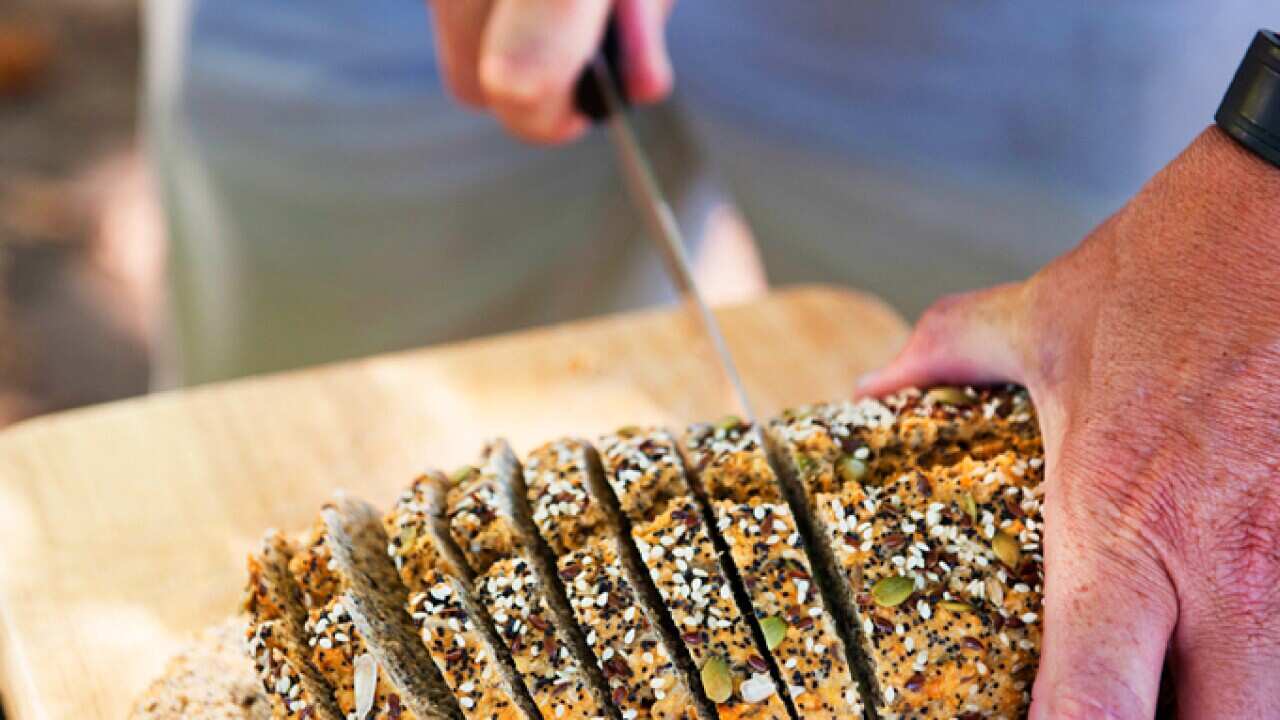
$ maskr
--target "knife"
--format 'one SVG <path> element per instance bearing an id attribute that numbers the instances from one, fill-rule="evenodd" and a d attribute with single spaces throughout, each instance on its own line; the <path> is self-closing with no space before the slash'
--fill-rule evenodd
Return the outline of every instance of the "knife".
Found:
<path id="1" fill-rule="evenodd" d="M 620 90 L 619 47 L 616 23 L 612 18 L 606 28 L 602 50 L 590 63 L 579 80 L 575 93 L 575 100 L 579 110 L 597 122 L 606 121 L 621 170 L 633 202 L 644 218 L 651 238 L 656 244 L 670 280 L 679 294 L 687 310 L 701 326 L 735 397 L 741 415 L 758 428 L 751 402 L 715 316 L 700 293 L 692 274 L 681 230 L 669 204 L 661 191 L 646 155 L 627 118 L 625 96 Z"/>

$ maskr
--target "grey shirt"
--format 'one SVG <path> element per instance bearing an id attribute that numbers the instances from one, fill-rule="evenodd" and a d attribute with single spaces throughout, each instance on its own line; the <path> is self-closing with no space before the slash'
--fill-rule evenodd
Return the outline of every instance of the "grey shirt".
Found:
<path id="1" fill-rule="evenodd" d="M 669 295 L 617 179 L 606 140 L 598 134 L 569 148 L 528 148 L 505 136 L 492 120 L 460 108 L 442 90 L 425 8 L 414 0 L 154 0 L 150 5 L 149 125 L 173 239 L 174 326 L 182 381 L 199 382 L 510 329 L 661 301 Z M 1108 2 L 1095 0 L 1059 4 L 902 2 L 683 0 L 669 27 L 679 91 L 672 109 L 643 112 L 638 122 L 695 247 L 706 209 L 726 193 L 739 205 L 753 229 L 774 282 L 831 281 L 861 285 L 912 315 L 942 293 L 1023 277 L 1079 239 L 1205 126 L 1255 28 L 1271 20 L 1261 0 Z"/>

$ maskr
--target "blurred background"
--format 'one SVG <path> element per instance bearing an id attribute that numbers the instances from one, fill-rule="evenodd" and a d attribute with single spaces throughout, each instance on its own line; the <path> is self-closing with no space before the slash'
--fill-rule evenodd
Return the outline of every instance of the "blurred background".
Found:
<path id="1" fill-rule="evenodd" d="M 0 425 L 47 412 L 179 386 L 429 344 L 667 301 L 671 297 L 614 172 L 609 145 L 599 133 L 567 149 L 522 147 L 487 118 L 457 106 L 442 90 L 425 6 L 412 0 L 0 0 Z M 1023 278 L 1077 242 L 1205 127 L 1256 28 L 1277 22 L 1274 4 L 1260 0 L 1090 0 L 1066 4 L 905 2 L 687 0 L 677 3 L 669 33 L 678 81 L 673 102 L 638 113 L 637 124 L 679 211 L 702 277 L 719 300 L 747 299 L 769 285 L 831 281 L 877 293 L 911 318 L 941 294 Z"/>

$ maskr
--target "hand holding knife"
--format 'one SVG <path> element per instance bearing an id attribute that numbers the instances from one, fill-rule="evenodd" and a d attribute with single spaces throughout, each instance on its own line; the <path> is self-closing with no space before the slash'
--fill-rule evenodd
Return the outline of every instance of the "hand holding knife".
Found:
<path id="1" fill-rule="evenodd" d="M 670 205 L 662 193 L 645 153 L 628 121 L 625 97 L 620 89 L 619 50 L 616 22 L 611 19 L 606 28 L 602 49 L 586 68 L 575 89 L 575 101 L 580 112 L 598 122 L 607 122 L 624 178 L 633 201 L 644 217 L 650 236 L 657 245 L 669 278 L 684 302 L 702 327 L 735 396 L 741 415 L 754 425 L 756 421 L 754 410 L 715 316 L 701 295 L 693 278 L 682 234 Z"/>

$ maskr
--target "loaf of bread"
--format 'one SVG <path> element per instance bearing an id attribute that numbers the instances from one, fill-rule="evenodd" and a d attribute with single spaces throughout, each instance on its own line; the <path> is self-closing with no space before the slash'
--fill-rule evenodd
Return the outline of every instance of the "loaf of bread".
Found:
<path id="1" fill-rule="evenodd" d="M 205 630 L 170 661 L 163 675 L 153 683 L 135 703 L 131 716 L 137 720 L 164 720 L 174 718 L 186 718 L 190 720 L 270 720 L 273 708 L 245 653 L 245 621 L 238 616 Z"/>
<path id="2" fill-rule="evenodd" d="M 844 718 L 861 716 L 863 708 L 832 613 L 826 611 L 805 552 L 803 538 L 766 455 L 760 430 L 733 417 L 716 424 L 699 424 L 692 427 L 683 441 L 694 475 L 709 500 L 716 519 L 716 527 L 730 549 L 730 557 L 741 577 L 766 644 L 781 672 L 783 684 L 802 718 Z"/>
<path id="3" fill-rule="evenodd" d="M 241 633 L 248 638 L 238 666 L 222 628 L 177 660 L 137 704 L 133 717 L 324 719 L 674 720 L 844 718 L 1018 718 L 1026 715 L 1041 643 L 1043 580 L 1041 489 L 1043 453 L 1035 412 L 1020 388 L 944 388 L 796 408 L 759 426 L 734 418 L 692 425 L 680 437 L 660 428 L 624 428 L 591 442 L 562 438 L 534 449 L 522 463 L 501 440 L 488 445 L 478 463 L 447 477 L 433 470 L 416 479 L 385 516 L 353 497 L 338 497 L 306 536 L 296 541 L 272 532 L 252 559 Z"/>
<path id="4" fill-rule="evenodd" d="M 684 674 L 678 670 L 652 618 L 653 609 L 641 607 L 637 582 L 644 584 L 646 577 L 634 571 L 629 573 L 618 544 L 622 541 L 601 502 L 595 501 L 588 474 L 601 471 L 594 449 L 583 441 L 563 440 L 536 448 L 525 465 L 525 479 L 532 517 L 556 559 L 556 571 L 564 585 L 575 621 L 587 631 L 586 639 L 608 685 L 610 698 L 625 719 L 643 717 L 658 720 L 693 719 L 698 704 Z"/>
<path id="5" fill-rule="evenodd" d="M 714 704 L 718 717 L 784 719 L 790 715 L 783 699 L 778 695 L 767 649 L 760 644 L 733 588 L 732 568 L 716 548 L 704 511 L 690 484 L 674 438 L 662 429 L 626 429 L 599 439 L 607 481 L 618 498 L 636 548 L 658 590 L 660 600 L 675 626 L 676 636 L 696 665 L 704 696 Z"/>
<path id="6" fill-rule="evenodd" d="M 814 521 L 814 555 L 827 594 L 846 619 L 867 695 L 881 718 L 1018 717 L 1027 708 L 1038 657 L 1043 573 L 1039 484 L 1044 464 L 1034 414 L 1024 392 L 942 388 L 924 394 L 909 392 L 887 399 L 812 406 L 787 413 L 770 427 L 789 483 Z"/>

